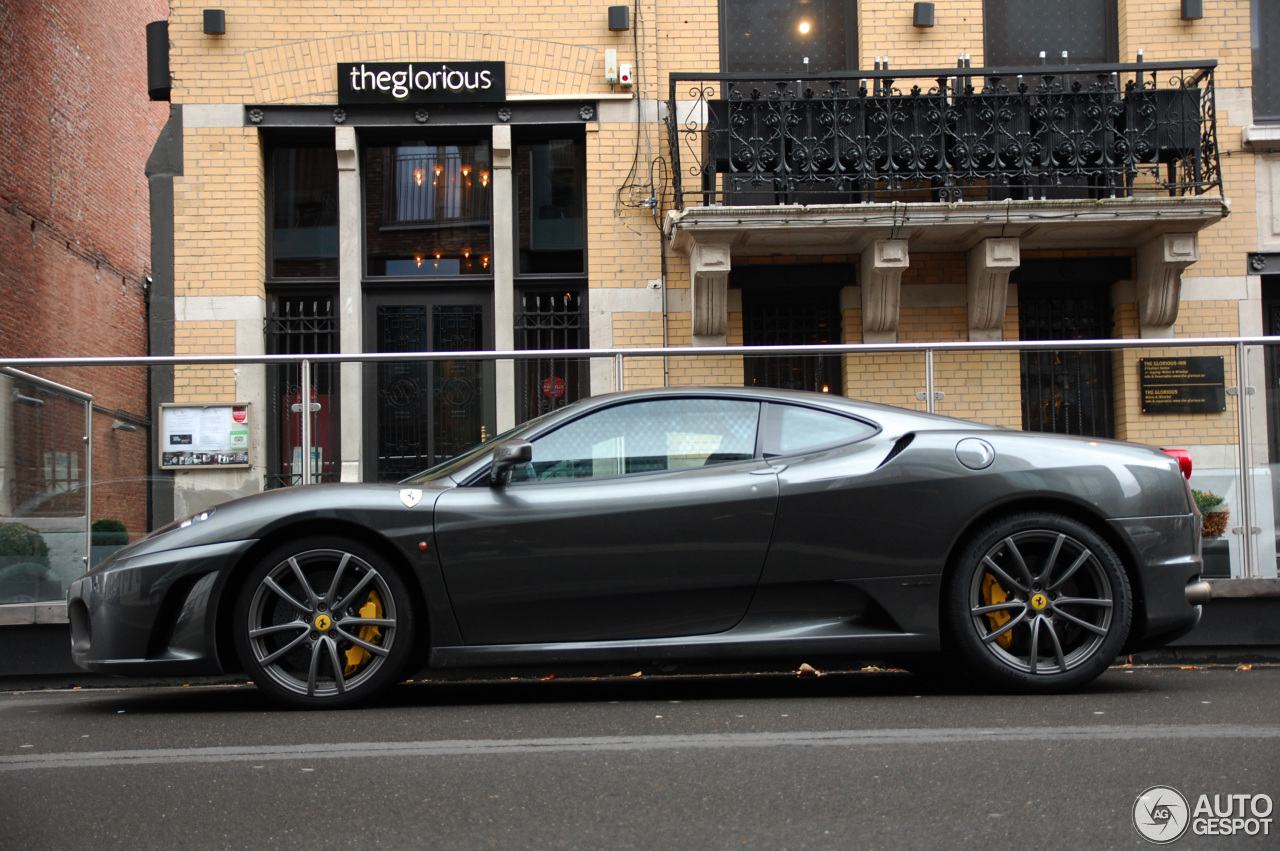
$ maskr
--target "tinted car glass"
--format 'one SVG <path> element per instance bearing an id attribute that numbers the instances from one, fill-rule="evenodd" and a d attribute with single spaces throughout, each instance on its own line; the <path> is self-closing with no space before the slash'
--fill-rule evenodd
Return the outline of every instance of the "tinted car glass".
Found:
<path id="1" fill-rule="evenodd" d="M 876 427 L 865 422 L 825 411 L 789 405 L 776 405 L 771 407 L 771 416 L 774 422 L 774 437 L 769 448 L 769 454 L 792 454 L 822 447 L 854 442 L 876 433 Z"/>
<path id="2" fill-rule="evenodd" d="M 693 468 L 754 458 L 760 404 L 751 401 L 706 399 L 667 399 L 621 405 L 597 411 L 533 441 L 533 462 L 513 473 L 512 483 L 591 478 Z"/>

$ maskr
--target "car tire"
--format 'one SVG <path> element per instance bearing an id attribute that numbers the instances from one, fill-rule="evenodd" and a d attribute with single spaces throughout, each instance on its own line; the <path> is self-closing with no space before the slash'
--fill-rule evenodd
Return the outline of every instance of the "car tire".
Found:
<path id="1" fill-rule="evenodd" d="M 353 541 L 328 536 L 294 541 L 271 552 L 247 575 L 238 595 L 233 616 L 234 638 L 239 658 L 256 685 L 273 700 L 297 708 L 340 708 L 368 701 L 398 680 L 412 654 L 415 630 L 410 593 L 395 568 L 375 550 Z"/>
<path id="2" fill-rule="evenodd" d="M 1089 526 L 1060 514 L 1035 512 L 1010 516 L 981 529 L 963 548 L 944 582 L 942 629 L 947 646 L 971 672 L 989 684 L 1005 690 L 1038 693 L 1059 692 L 1079 688 L 1099 676 L 1115 660 L 1127 636 L 1132 618 L 1132 597 L 1127 574 L 1115 550 Z"/>

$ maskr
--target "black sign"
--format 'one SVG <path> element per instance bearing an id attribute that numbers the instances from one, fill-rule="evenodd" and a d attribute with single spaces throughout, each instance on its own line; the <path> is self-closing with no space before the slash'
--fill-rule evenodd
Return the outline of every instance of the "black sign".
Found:
<path id="1" fill-rule="evenodd" d="M 1139 360 L 1143 413 L 1216 413 L 1225 411 L 1226 401 L 1223 357 L 1203 356 L 1175 358 L 1144 358 Z"/>
<path id="2" fill-rule="evenodd" d="M 448 102 L 505 102 L 505 62 L 411 62 L 407 63 L 338 63 L 338 101 L 340 105 L 359 104 L 424 104 Z"/>

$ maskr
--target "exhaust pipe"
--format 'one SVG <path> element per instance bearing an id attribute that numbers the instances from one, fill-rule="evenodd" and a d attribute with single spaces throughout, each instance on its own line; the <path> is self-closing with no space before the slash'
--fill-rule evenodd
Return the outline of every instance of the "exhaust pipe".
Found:
<path id="1" fill-rule="evenodd" d="M 1193 605 L 1201 605 L 1207 602 L 1211 598 L 1212 585 L 1207 581 L 1203 580 L 1199 580 L 1188 583 L 1185 590 L 1187 602 Z"/>

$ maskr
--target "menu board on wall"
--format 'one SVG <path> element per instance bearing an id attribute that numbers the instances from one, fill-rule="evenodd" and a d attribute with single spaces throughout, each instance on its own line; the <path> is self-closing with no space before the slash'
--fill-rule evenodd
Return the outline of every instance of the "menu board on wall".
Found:
<path id="1" fill-rule="evenodd" d="M 162 404 L 160 410 L 160 467 L 166 469 L 249 467 L 249 407 L 247 403 L 201 405 L 179 404 Z"/>
<path id="2" fill-rule="evenodd" d="M 1147 414 L 1168 413 L 1218 413 L 1226 410 L 1226 397 L 1224 370 L 1224 358 L 1220 356 L 1198 356 L 1196 357 L 1150 358 L 1139 359 L 1142 402 L 1142 412 Z"/>

